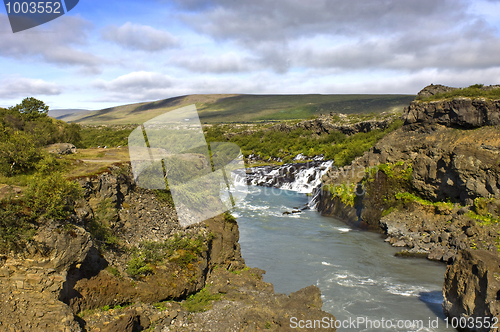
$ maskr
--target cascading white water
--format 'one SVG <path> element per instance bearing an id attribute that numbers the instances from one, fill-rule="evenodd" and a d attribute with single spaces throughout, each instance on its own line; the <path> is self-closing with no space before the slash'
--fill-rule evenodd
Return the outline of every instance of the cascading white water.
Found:
<path id="1" fill-rule="evenodd" d="M 316 157 L 315 160 L 307 163 L 297 163 L 285 164 L 281 166 L 263 166 L 250 168 L 246 169 L 246 177 L 242 175 L 243 169 L 232 173 L 234 181 L 242 184 L 246 181 L 248 185 L 254 185 L 277 188 L 285 190 L 289 190 L 301 193 L 313 194 L 307 208 L 315 209 L 319 196 L 322 176 L 333 166 L 333 160 L 323 161 Z"/>

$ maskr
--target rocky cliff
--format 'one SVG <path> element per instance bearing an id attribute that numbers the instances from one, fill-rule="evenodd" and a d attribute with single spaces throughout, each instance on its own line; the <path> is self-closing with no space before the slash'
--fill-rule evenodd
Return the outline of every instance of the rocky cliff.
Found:
<path id="1" fill-rule="evenodd" d="M 500 259 L 497 255 L 490 252 L 472 250 L 468 249 L 461 252 L 459 257 L 455 260 L 454 264 L 448 266 L 445 278 L 445 282 L 443 291 L 445 298 L 443 306 L 446 315 L 452 317 L 465 318 L 468 322 L 473 321 L 472 327 L 467 330 L 480 332 L 493 331 L 497 331 L 498 327 L 498 319 L 496 322 L 491 318 L 500 316 Z M 479 318 L 479 324 L 477 318 Z"/>
<path id="2" fill-rule="evenodd" d="M 130 165 L 114 166 L 100 175 L 77 179 L 84 190 L 84 197 L 75 204 L 74 214 L 66 221 L 41 220 L 32 241 L 23 251 L 0 256 L 0 330 L 11 331 L 139 331 L 148 328 L 152 331 L 173 330 L 206 331 L 207 327 L 216 330 L 254 330 L 268 328 L 277 329 L 288 326 L 285 317 L 335 317 L 320 310 L 322 304 L 317 287 L 310 287 L 290 296 L 275 294 L 272 285 L 262 281 L 263 271 L 246 267 L 240 253 L 238 225 L 232 217 L 221 215 L 187 228 L 180 227 L 174 209 L 168 204 L 168 193 L 146 190 L 136 187 L 130 175 Z"/>
<path id="3" fill-rule="evenodd" d="M 451 127 L 466 128 L 475 128 L 483 126 L 494 126 L 500 124 L 500 100 L 491 100 L 481 97 L 473 98 L 461 97 L 425 102 L 418 99 L 438 95 L 458 89 L 439 85 L 430 85 L 419 92 L 415 101 L 411 102 L 409 107 L 405 109 L 403 117 L 406 124 L 419 123 L 436 123 Z M 478 90 L 486 91 L 499 88 L 498 85 L 482 87 Z"/>
<path id="4" fill-rule="evenodd" d="M 490 297 L 499 289 L 490 273 L 485 277 L 485 267 L 489 262 L 480 263 L 484 257 L 497 255 L 500 207 L 500 132 L 496 126 L 499 122 L 500 102 L 493 100 L 464 98 L 426 102 L 415 100 L 403 114 L 405 125 L 382 139 L 368 152 L 348 166 L 338 169 L 333 168 L 323 178 L 324 184 L 318 208 L 322 214 L 339 218 L 357 226 L 375 229 L 387 235 L 386 241 L 396 247 L 401 247 L 400 255 L 421 256 L 454 264 L 448 270 L 445 283 L 445 312 L 450 317 L 465 316 L 470 317 L 499 316 L 495 308 L 498 300 Z M 418 95 L 425 97 L 454 90 L 444 86 L 429 86 Z M 468 285 L 468 296 L 463 295 L 464 285 Z M 465 249 L 475 249 L 474 254 L 464 253 Z M 476 292 L 471 300 L 471 288 Z M 475 273 L 466 272 L 472 269 Z"/>

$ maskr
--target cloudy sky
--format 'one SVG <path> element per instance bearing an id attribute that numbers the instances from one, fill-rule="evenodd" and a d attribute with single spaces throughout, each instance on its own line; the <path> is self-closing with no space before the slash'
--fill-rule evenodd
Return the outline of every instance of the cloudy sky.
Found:
<path id="1" fill-rule="evenodd" d="M 140 1 L 120 0 L 80 0 L 79 4 L 69 13 L 47 24 L 13 34 L 5 10 L 0 11 L 0 107 L 14 105 L 27 96 L 34 96 L 45 101 L 52 108 L 75 108 L 96 109 L 128 103 L 155 100 L 181 95 L 199 93 L 301 94 L 306 93 L 382 93 L 415 94 L 423 87 L 431 83 L 455 86 L 466 86 L 477 83 L 500 84 L 500 1 L 494 0 L 307 0 L 144 0 Z"/>

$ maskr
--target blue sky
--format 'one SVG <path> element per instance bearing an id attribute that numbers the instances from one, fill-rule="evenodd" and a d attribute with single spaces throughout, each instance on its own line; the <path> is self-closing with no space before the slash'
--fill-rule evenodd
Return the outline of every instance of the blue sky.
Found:
<path id="1" fill-rule="evenodd" d="M 96 109 L 136 102 L 157 100 L 186 94 L 209 93 L 298 94 L 309 93 L 381 93 L 414 94 L 430 83 L 454 86 L 466 86 L 477 83 L 500 84 L 500 1 L 390 0 L 349 1 L 345 0 L 214 0 L 210 1 L 192 0 L 99 1 L 80 0 L 79 4 L 68 14 L 39 27 L 13 34 L 5 10 L 0 12 L 0 106 L 11 106 L 30 95 L 42 100 L 52 108 L 73 108 Z"/>

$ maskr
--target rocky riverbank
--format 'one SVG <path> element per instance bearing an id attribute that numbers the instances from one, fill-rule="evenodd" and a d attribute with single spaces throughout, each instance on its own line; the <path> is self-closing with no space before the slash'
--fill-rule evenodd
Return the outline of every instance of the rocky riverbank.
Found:
<path id="1" fill-rule="evenodd" d="M 348 166 L 340 169 L 331 169 L 323 178 L 324 184 L 318 208 L 322 214 L 336 217 L 354 225 L 378 230 L 386 235 L 386 241 L 392 245 L 401 248 L 400 256 L 421 256 L 450 263 L 445 282 L 445 313 L 450 317 L 498 317 L 498 311 L 483 308 L 496 307 L 497 299 L 491 304 L 491 292 L 497 292 L 498 288 L 484 268 L 480 254 L 497 256 L 499 236 L 500 194 L 500 132 L 495 125 L 500 114 L 499 101 L 480 99 L 457 98 L 452 100 L 425 102 L 415 101 L 405 110 L 403 127 L 387 135 L 368 152 Z M 464 289 L 455 285 L 469 285 L 469 279 L 479 286 L 467 286 L 475 289 L 474 305 L 470 304 L 471 299 L 464 299 Z M 419 95 L 433 94 L 449 91 L 446 87 L 437 90 L 432 86 L 424 89 Z M 466 255 L 463 250 L 473 250 L 477 255 Z M 466 270 L 474 266 L 473 271 L 472 275 Z M 470 330 L 487 331 L 483 328 Z"/>
<path id="2" fill-rule="evenodd" d="M 31 244 L 19 252 L 0 256 L 0 307 L 0 330 L 11 331 L 137 331 L 148 329 L 152 331 L 241 331 L 253 331 L 261 329 L 287 330 L 289 317 L 334 317 L 320 310 L 322 305 L 319 290 L 313 286 L 299 291 L 288 296 L 274 293 L 272 285 L 262 281 L 263 270 L 246 268 L 240 252 L 238 225 L 230 215 L 221 215 L 187 228 L 180 227 L 174 210 L 169 204 L 169 193 L 146 190 L 136 187 L 131 175 L 127 164 L 113 167 L 99 175 L 77 179 L 84 190 L 84 197 L 76 203 L 74 214 L 65 223 L 41 219 Z"/>

